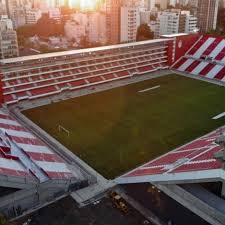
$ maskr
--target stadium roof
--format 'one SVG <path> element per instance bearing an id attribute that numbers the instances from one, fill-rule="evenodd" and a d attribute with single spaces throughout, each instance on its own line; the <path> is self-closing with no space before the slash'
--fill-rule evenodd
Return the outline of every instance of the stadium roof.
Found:
<path id="1" fill-rule="evenodd" d="M 92 53 L 93 52 L 108 50 L 121 48 L 128 47 L 138 46 L 148 44 L 152 44 L 165 41 L 169 41 L 168 40 L 167 38 L 163 39 L 158 39 L 143 41 L 139 42 L 122 44 L 106 46 L 98 47 L 94 48 L 80 49 L 76 50 L 64 51 L 53 53 L 40 54 L 36 55 L 19 57 L 14 58 L 4 59 L 0 60 L 0 63 L 3 64 L 17 63 L 21 62 L 22 63 L 26 61 L 33 60 L 43 60 L 46 58 L 51 58 L 64 56 L 64 57 L 76 54 Z"/>
<path id="2" fill-rule="evenodd" d="M 193 183 L 201 181 L 225 180 L 225 172 L 222 168 L 222 163 L 214 158 L 214 154 L 222 150 L 222 147 L 216 144 L 215 143 L 215 139 L 219 136 L 221 132 L 225 132 L 225 126 L 212 132 L 189 143 L 174 150 L 135 169 L 116 179 L 117 183 L 123 184 L 126 183 L 158 182 L 161 183 L 178 183 L 189 182 Z"/>
<path id="3" fill-rule="evenodd" d="M 189 35 L 191 34 L 185 33 L 177 33 L 175 34 L 169 34 L 161 35 L 162 38 L 171 38 L 183 36 Z"/>

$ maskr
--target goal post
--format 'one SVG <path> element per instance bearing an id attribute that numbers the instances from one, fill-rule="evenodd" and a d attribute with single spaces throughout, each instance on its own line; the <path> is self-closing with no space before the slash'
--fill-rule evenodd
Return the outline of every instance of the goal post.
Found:
<path id="1" fill-rule="evenodd" d="M 59 132 L 63 132 L 66 133 L 66 134 L 69 138 L 70 134 L 70 131 L 61 125 L 58 125 L 58 130 Z"/>

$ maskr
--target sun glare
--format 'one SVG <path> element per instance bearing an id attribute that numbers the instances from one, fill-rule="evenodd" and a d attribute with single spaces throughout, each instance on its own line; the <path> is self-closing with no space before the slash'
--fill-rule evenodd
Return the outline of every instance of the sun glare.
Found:
<path id="1" fill-rule="evenodd" d="M 90 0 L 85 0 L 81 1 L 80 5 L 81 3 L 81 8 L 94 8 L 96 5 L 96 1 Z"/>
<path id="2" fill-rule="evenodd" d="M 69 6 L 72 7 L 78 7 L 84 10 L 86 9 L 91 10 L 97 9 L 96 8 L 96 7 L 99 2 L 99 0 L 69 0 Z"/>

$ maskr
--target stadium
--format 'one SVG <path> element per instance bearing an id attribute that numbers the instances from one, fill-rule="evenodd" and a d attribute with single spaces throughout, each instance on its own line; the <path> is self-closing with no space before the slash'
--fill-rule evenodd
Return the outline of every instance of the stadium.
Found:
<path id="1" fill-rule="evenodd" d="M 0 212 L 9 218 L 14 218 L 25 214 L 30 210 L 35 210 L 66 195 L 72 195 L 76 197 L 76 193 L 97 184 L 103 192 L 115 184 L 120 185 L 150 183 L 211 224 L 224 224 L 225 218 L 225 174 L 224 170 L 225 154 L 224 126 L 225 66 L 225 38 L 211 35 L 197 35 L 178 34 L 176 35 L 164 35 L 160 39 L 117 45 L 22 57 L 0 60 L 1 72 L 0 100 L 2 104 L 0 111 L 0 139 L 1 143 L 0 154 Z M 216 186 L 219 191 L 215 194 L 212 190 L 211 186 Z"/>

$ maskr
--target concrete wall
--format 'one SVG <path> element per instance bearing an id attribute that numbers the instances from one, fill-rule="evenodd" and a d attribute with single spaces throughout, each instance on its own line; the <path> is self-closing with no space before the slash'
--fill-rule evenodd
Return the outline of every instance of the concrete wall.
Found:
<path id="1" fill-rule="evenodd" d="M 188 35 L 180 36 L 176 37 L 175 52 L 175 61 L 176 61 L 181 57 L 187 53 L 193 46 L 200 37 L 200 35 L 198 34 L 192 34 Z"/>
<path id="2" fill-rule="evenodd" d="M 209 223 L 215 225 L 224 225 L 225 219 L 225 215 L 216 209 L 210 206 L 193 195 L 182 188 L 176 185 L 156 185 L 159 189 L 172 198 L 187 208 L 194 213 L 201 217 Z"/>
<path id="3" fill-rule="evenodd" d="M 54 201 L 61 196 L 68 195 L 73 191 L 82 188 L 86 184 L 81 181 L 77 181 L 77 183 L 71 183 L 70 180 L 50 180 L 46 182 L 41 184 L 40 184 L 35 187 L 28 189 L 24 189 L 13 193 L 4 197 L 0 198 L 0 213 L 4 214 L 8 218 L 13 218 L 25 214 L 27 211 L 38 208 L 46 204 L 46 203 Z"/>

